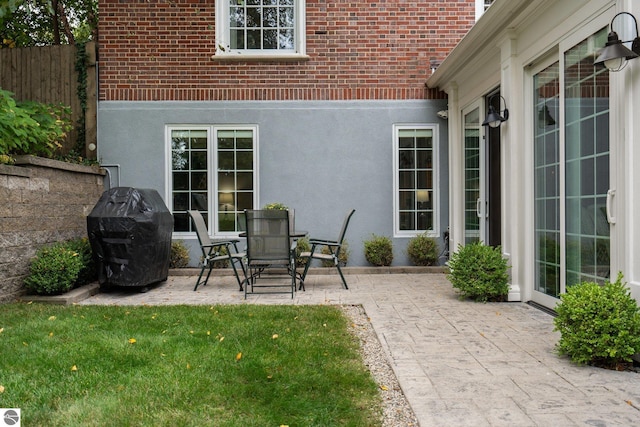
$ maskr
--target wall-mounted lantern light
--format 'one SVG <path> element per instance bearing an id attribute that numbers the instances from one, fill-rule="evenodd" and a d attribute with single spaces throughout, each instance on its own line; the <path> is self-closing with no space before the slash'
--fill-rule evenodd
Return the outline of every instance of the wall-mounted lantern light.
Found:
<path id="1" fill-rule="evenodd" d="M 496 128 L 500 126 L 502 122 L 507 121 L 509 117 L 509 112 L 506 106 L 506 102 L 501 95 L 496 94 L 490 97 L 488 104 L 489 104 L 488 113 L 485 119 L 482 124 L 482 126 L 488 126 L 492 128 Z M 497 97 L 498 95 L 504 102 L 505 106 L 504 110 L 500 111 L 498 106 L 498 112 L 494 107 L 491 102 L 493 98 Z"/>
<path id="2" fill-rule="evenodd" d="M 610 31 L 608 35 L 608 40 L 606 44 L 595 61 L 594 66 L 602 65 L 610 71 L 621 71 L 626 65 L 628 60 L 636 58 L 640 55 L 640 39 L 638 31 L 637 19 L 631 14 L 627 12 L 620 12 L 614 16 L 610 24 Z M 613 23 L 616 18 L 623 14 L 631 16 L 635 25 L 635 37 L 633 40 L 623 41 L 620 40 L 617 33 L 613 29 Z M 628 43 L 632 41 L 632 47 L 630 51 L 623 43 Z"/>
<path id="3" fill-rule="evenodd" d="M 542 128 L 546 126 L 552 126 L 556 124 L 555 120 L 552 116 L 548 107 L 545 102 L 545 105 L 539 109 L 538 114 L 538 125 L 541 129 Z"/>

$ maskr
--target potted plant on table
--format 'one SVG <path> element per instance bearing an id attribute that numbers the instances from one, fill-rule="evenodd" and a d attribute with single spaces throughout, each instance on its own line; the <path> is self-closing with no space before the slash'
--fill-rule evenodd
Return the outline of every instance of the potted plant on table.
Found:
<path id="1" fill-rule="evenodd" d="M 288 210 L 289 208 L 285 205 L 283 203 L 277 202 L 273 202 L 271 203 L 265 204 L 263 207 L 264 210 Z"/>

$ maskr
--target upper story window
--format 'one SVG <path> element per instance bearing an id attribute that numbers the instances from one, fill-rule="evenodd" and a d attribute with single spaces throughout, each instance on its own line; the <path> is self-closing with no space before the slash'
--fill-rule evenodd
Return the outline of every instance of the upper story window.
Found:
<path id="1" fill-rule="evenodd" d="M 436 171 L 436 126 L 412 126 L 396 125 L 394 129 L 394 167 L 395 171 L 394 188 L 394 211 L 395 235 L 399 237 L 406 236 L 413 236 L 425 232 L 437 237 L 437 220 L 436 209 L 437 189 L 435 183 Z"/>
<path id="2" fill-rule="evenodd" d="M 478 20 L 482 15 L 494 2 L 494 0 L 476 0 L 476 20 Z"/>
<path id="3" fill-rule="evenodd" d="M 266 56 L 270 57 L 291 56 L 301 56 L 305 54 L 305 0 L 216 0 L 216 56 L 224 57 L 243 56 Z"/>

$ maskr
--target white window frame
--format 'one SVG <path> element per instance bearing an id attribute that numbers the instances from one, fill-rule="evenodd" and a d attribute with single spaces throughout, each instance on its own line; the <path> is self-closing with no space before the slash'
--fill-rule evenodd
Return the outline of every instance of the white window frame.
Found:
<path id="1" fill-rule="evenodd" d="M 476 21 L 481 17 L 492 4 L 495 0 L 476 0 L 475 3 L 475 11 Z"/>
<path id="2" fill-rule="evenodd" d="M 219 130 L 251 130 L 254 136 L 253 157 L 253 207 L 259 206 L 258 196 L 259 192 L 259 173 L 258 169 L 259 161 L 259 134 L 257 125 L 206 125 L 170 124 L 165 126 L 165 168 L 167 175 L 165 193 L 169 210 L 173 213 L 173 186 L 171 136 L 173 130 L 207 130 L 208 183 L 207 188 L 208 212 L 207 222 L 209 234 L 215 237 L 237 237 L 241 230 L 230 232 L 221 232 L 218 227 L 217 216 L 219 210 L 217 174 L 218 170 L 218 162 L 216 157 L 217 149 L 217 140 L 216 135 Z M 173 232 L 173 236 L 177 238 L 196 238 L 196 232 L 180 232 Z"/>
<path id="3" fill-rule="evenodd" d="M 295 14 L 294 35 L 295 45 L 293 49 L 231 49 L 230 44 L 229 7 L 229 0 L 216 0 L 216 20 L 215 24 L 216 28 L 215 32 L 216 36 L 216 49 L 214 58 L 227 59 L 231 59 L 235 58 L 244 60 L 249 59 L 263 59 L 267 58 L 290 59 L 302 59 L 306 58 L 306 0 L 295 0 Z"/>
<path id="4" fill-rule="evenodd" d="M 426 232 L 429 237 L 439 237 L 440 224 L 439 217 L 440 203 L 439 152 L 438 148 L 439 140 L 438 124 L 412 123 L 406 124 L 393 124 L 393 217 L 394 237 L 399 238 L 415 237 Z M 432 154 L 432 190 L 433 230 L 401 230 L 400 225 L 399 216 L 400 210 L 398 173 L 399 171 L 399 131 L 402 130 L 431 130 L 433 139 Z"/>

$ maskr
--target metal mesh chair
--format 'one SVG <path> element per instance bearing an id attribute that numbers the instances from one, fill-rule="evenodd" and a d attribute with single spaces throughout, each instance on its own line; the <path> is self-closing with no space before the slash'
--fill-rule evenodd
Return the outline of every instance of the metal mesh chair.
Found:
<path id="1" fill-rule="evenodd" d="M 228 262 L 232 267 L 240 289 L 242 292 L 244 280 L 246 282 L 246 273 L 243 261 L 246 253 L 238 252 L 237 247 L 238 239 L 212 239 L 209 237 L 208 230 L 203 217 L 199 211 L 195 210 L 189 210 L 188 213 L 193 222 L 203 256 L 202 263 L 202 267 L 193 291 L 196 291 L 199 285 L 206 286 L 212 270 L 218 263 L 223 263 Z M 235 262 L 239 262 L 243 273 L 244 279 L 240 278 Z M 208 270 L 205 279 L 202 281 L 205 270 Z M 233 245 L 234 252 L 230 251 Z"/>
<path id="2" fill-rule="evenodd" d="M 353 208 L 345 217 L 340 233 L 337 240 L 316 239 L 312 238 L 309 241 L 312 249 L 308 252 L 302 252 L 299 256 L 302 258 L 308 258 L 303 272 L 300 279 L 300 289 L 304 289 L 304 282 L 310 266 L 313 259 L 317 259 L 325 261 L 329 261 L 333 262 L 338 271 L 345 289 L 349 289 L 340 266 L 339 256 L 342 249 L 347 228 L 351 218 L 355 212 Z M 328 253 L 322 253 L 322 249 L 325 245 L 328 249 Z"/>
<path id="3" fill-rule="evenodd" d="M 248 282 L 245 288 L 245 299 L 248 293 L 290 293 L 293 299 L 296 286 L 296 274 L 295 251 L 297 243 L 290 236 L 289 215 L 287 210 L 245 210 L 247 246 L 246 260 L 248 273 Z M 257 280 L 265 272 L 274 273 L 280 273 L 280 277 L 284 271 L 288 277 L 286 285 L 271 277 L 258 284 Z M 284 292 L 276 288 L 285 288 Z"/>

